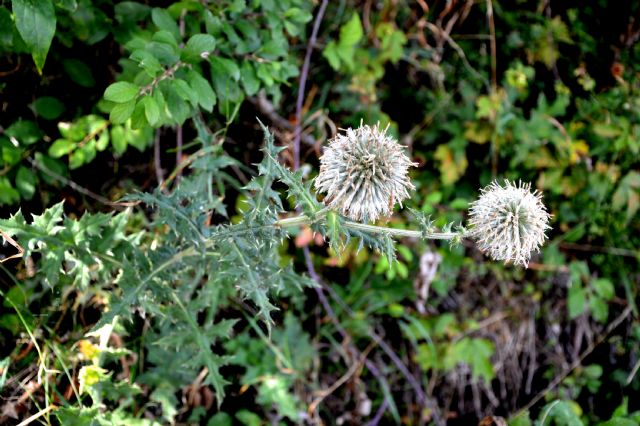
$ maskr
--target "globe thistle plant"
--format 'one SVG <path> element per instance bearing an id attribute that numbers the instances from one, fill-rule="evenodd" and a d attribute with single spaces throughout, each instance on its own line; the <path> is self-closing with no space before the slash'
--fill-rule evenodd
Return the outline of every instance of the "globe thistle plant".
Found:
<path id="1" fill-rule="evenodd" d="M 320 172 L 314 183 L 317 190 L 322 193 L 326 193 L 325 204 L 329 207 L 354 220 L 367 222 L 390 215 L 395 204 L 409 197 L 409 190 L 414 188 L 408 177 L 408 168 L 417 164 L 411 162 L 404 152 L 403 147 L 393 138 L 385 134 L 388 128 L 382 129 L 378 126 L 361 125 L 358 129 L 347 128 L 344 134 L 339 134 L 330 141 L 321 158 Z"/>
<path id="2" fill-rule="evenodd" d="M 469 222 L 472 228 L 470 236 L 476 239 L 480 249 L 494 259 L 521 265 L 527 267 L 532 252 L 538 252 L 546 238 L 545 231 L 551 228 L 548 224 L 550 216 L 542 202 L 542 194 L 536 190 L 532 192 L 530 184 L 516 183 L 505 180 L 502 187 L 496 180 L 481 191 L 480 199 L 471 204 Z"/>

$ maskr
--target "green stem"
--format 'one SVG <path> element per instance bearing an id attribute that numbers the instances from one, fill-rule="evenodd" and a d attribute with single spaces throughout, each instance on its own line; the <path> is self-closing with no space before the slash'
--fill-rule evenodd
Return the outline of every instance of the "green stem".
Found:
<path id="1" fill-rule="evenodd" d="M 350 221 L 345 221 L 344 225 L 346 228 L 374 234 L 384 234 L 396 237 L 405 237 L 421 239 L 438 240 L 449 240 L 458 237 L 460 233 L 452 232 L 432 232 L 425 234 L 421 231 L 413 230 L 400 229 L 371 225 Z M 310 224 L 314 221 L 304 215 L 277 220 L 273 225 L 282 228 L 286 228 Z M 325 217 L 329 210 L 325 207 L 316 214 L 315 221 L 320 220 Z"/>
<path id="2" fill-rule="evenodd" d="M 431 232 L 425 235 L 422 231 L 391 228 L 371 225 L 350 221 L 346 221 L 344 225 L 347 228 L 361 231 L 369 233 L 384 234 L 397 237 L 405 237 L 422 239 L 443 240 L 449 240 L 458 236 L 460 234 L 453 232 Z"/>

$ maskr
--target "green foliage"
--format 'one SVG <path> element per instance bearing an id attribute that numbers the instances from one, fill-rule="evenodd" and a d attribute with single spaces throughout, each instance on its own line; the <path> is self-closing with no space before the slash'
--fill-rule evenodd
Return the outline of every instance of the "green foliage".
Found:
<path id="1" fill-rule="evenodd" d="M 90 91 L 91 107 L 80 110 L 64 103 L 77 101 L 67 93 L 60 96 L 39 96 L 31 107 L 38 120 L 32 121 L 27 113 L 19 113 L 0 135 L 0 145 L 12 143 L 6 150 L 16 151 L 2 156 L 0 165 L 9 168 L 9 176 L 0 178 L 0 187 L 4 187 L 6 194 L 0 197 L 1 204 L 14 204 L 22 198 L 29 199 L 35 194 L 25 184 L 24 171 L 18 176 L 19 165 L 36 152 L 48 152 L 52 158 L 67 158 L 69 169 L 76 169 L 92 162 L 103 150 L 121 157 L 131 145 L 142 151 L 152 143 L 153 129 L 186 125 L 188 120 L 206 112 L 225 123 L 232 123 L 246 97 L 256 95 L 261 89 L 277 102 L 281 96 L 281 87 L 298 74 L 297 59 L 289 54 L 289 38 L 303 36 L 301 26 L 310 21 L 309 4 L 300 0 L 289 0 L 282 2 L 253 2 L 246 6 L 234 1 L 219 2 L 215 5 L 202 5 L 196 2 L 179 2 L 167 8 L 152 8 L 142 3 L 127 2 L 51 1 L 14 0 L 11 9 L 0 4 L 1 33 L 0 51 L 15 55 L 27 52 L 32 55 L 37 71 L 47 81 L 49 69 L 62 66 L 68 81 Z M 114 74 L 107 81 L 84 62 L 69 55 L 65 48 L 75 45 L 93 46 L 113 39 L 129 53 L 120 63 L 121 72 L 113 84 Z M 56 133 L 45 121 L 52 121 L 58 124 Z M 63 176 L 67 175 L 66 169 L 53 171 Z M 35 175 L 29 182 L 40 182 Z M 49 67 L 43 69 L 47 56 Z"/>
<path id="2" fill-rule="evenodd" d="M 8 258 L 24 247 L 23 258 L 0 264 L 0 390 L 0 424 L 14 407 L 23 418 L 38 413 L 43 424 L 85 425 L 367 423 L 380 413 L 379 424 L 441 424 L 439 417 L 471 425 L 488 415 L 513 415 L 535 397 L 540 401 L 508 422 L 512 425 L 639 425 L 633 398 L 640 390 L 636 355 L 640 349 L 637 313 L 640 188 L 640 88 L 638 81 L 637 4 L 623 4 L 620 13 L 598 0 L 576 6 L 551 2 L 330 2 L 320 26 L 303 99 L 301 170 L 290 170 L 298 75 L 319 1 L 242 0 L 157 2 L 96 0 L 0 1 L 0 31 L 2 120 L 0 128 L 0 205 L 16 205 L 0 224 L 6 237 L 1 256 Z M 411 179 L 417 188 L 408 204 L 412 214 L 397 213 L 377 230 L 324 209 L 311 189 L 321 144 L 335 129 L 356 126 L 362 121 L 388 127 L 419 165 Z M 495 178 L 529 181 L 542 192 L 552 217 L 550 240 L 526 271 L 488 261 L 463 236 L 466 210 L 481 188 Z M 419 240 L 440 227 L 457 233 L 453 247 Z M 83 187 L 114 200 L 128 194 L 116 204 L 93 205 Z M 274 129 L 276 137 L 254 121 L 256 115 Z M 322 287 L 309 279 L 306 270 L 319 275 Z M 391 231 L 418 230 L 397 239 Z M 155 139 L 159 161 L 148 151 Z"/>
<path id="3" fill-rule="evenodd" d="M 15 18 L 15 25 L 20 35 L 31 53 L 37 69 L 41 75 L 43 68 L 52 41 L 55 33 L 56 25 L 56 17 L 52 0 L 44 0 L 40 1 L 32 0 L 12 0 L 12 7 Z"/>

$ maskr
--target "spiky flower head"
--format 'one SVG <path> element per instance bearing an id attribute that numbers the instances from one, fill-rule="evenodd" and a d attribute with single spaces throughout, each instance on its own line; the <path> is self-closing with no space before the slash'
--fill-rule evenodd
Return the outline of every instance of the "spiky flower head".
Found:
<path id="1" fill-rule="evenodd" d="M 502 260 L 527 267 L 532 252 L 538 252 L 546 238 L 545 231 L 551 228 L 548 224 L 550 216 L 542 202 L 542 195 L 538 190 L 531 192 L 531 184 L 516 183 L 505 180 L 502 187 L 496 180 L 481 191 L 481 197 L 471 205 L 469 222 L 472 228 L 471 233 L 481 250 L 489 255 L 495 260 Z"/>
<path id="2" fill-rule="evenodd" d="M 409 196 L 408 190 L 415 189 L 408 177 L 408 167 L 415 166 L 405 154 L 401 145 L 394 139 L 386 134 L 388 127 L 381 130 L 378 124 L 373 127 L 361 124 L 357 129 L 348 128 L 330 141 L 321 158 L 320 172 L 315 181 L 314 185 L 319 192 L 326 193 L 325 204 L 352 219 L 360 221 L 374 221 L 381 216 L 389 216 L 396 202 L 400 203 Z"/>

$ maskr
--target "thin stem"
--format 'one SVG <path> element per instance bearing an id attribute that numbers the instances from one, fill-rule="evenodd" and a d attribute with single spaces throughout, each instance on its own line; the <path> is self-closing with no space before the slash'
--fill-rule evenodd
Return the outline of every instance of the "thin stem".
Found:
<path id="1" fill-rule="evenodd" d="M 156 177 L 159 186 L 162 186 L 164 179 L 164 174 L 161 165 L 160 139 L 160 129 L 157 129 L 155 133 L 154 144 L 154 162 Z"/>
<path id="2" fill-rule="evenodd" d="M 176 178 L 177 181 L 179 181 L 181 176 L 182 168 L 179 167 L 182 161 L 183 151 L 183 129 L 181 125 L 176 126 L 176 168 L 178 171 Z"/>
<path id="3" fill-rule="evenodd" d="M 321 22 L 328 4 L 328 0 L 323 0 L 316 16 L 307 48 L 301 72 L 300 83 L 296 103 L 296 122 L 294 134 L 293 152 L 294 156 L 294 170 L 298 170 L 300 163 L 300 142 L 302 130 L 302 110 L 304 98 L 306 83 L 309 71 L 311 56 L 316 43 L 317 36 Z"/>
<path id="4" fill-rule="evenodd" d="M 454 232 L 432 232 L 425 234 L 421 231 L 400 229 L 369 225 L 361 223 L 349 221 L 345 221 L 344 225 L 346 228 L 363 231 L 368 233 L 385 234 L 390 236 L 416 238 L 421 239 L 444 240 L 449 240 L 459 236 L 461 234 Z"/>

